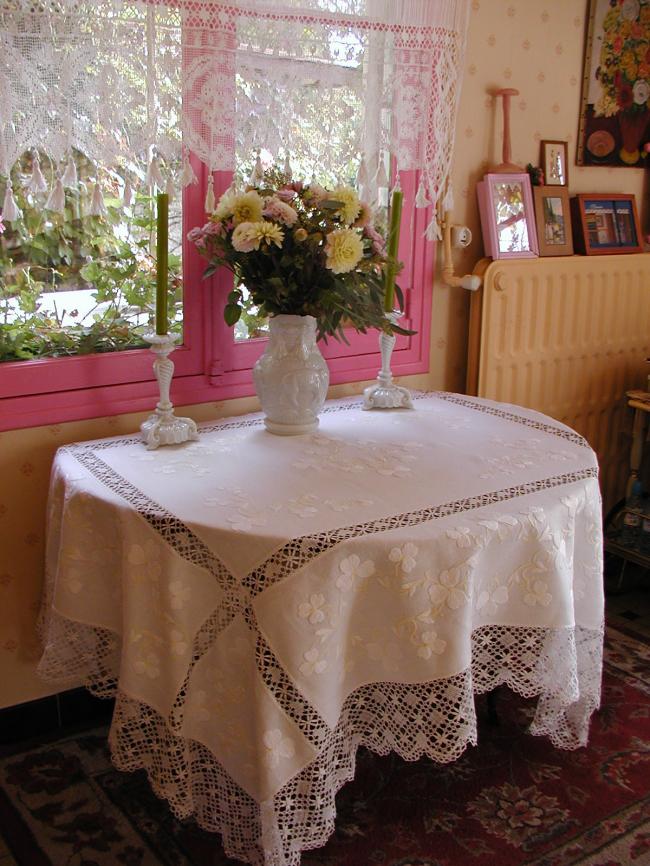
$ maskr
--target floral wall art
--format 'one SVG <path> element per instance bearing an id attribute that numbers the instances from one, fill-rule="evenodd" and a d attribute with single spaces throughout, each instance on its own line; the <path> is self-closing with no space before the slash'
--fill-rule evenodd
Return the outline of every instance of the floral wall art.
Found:
<path id="1" fill-rule="evenodd" d="M 650 0 L 590 0 L 583 83 L 582 107 L 577 159 L 580 165 L 598 165 L 642 167 L 650 163 L 650 114 Z"/>

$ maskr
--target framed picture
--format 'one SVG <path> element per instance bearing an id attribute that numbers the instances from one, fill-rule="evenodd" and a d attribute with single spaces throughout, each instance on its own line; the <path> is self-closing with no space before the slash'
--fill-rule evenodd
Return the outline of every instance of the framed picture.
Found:
<path id="1" fill-rule="evenodd" d="M 589 0 L 587 36 L 585 46 L 581 108 L 578 135 L 577 164 L 582 165 L 629 166 L 643 167 L 649 160 L 643 147 L 650 139 L 648 100 L 650 93 L 650 79 L 647 61 L 648 37 L 648 3 L 635 1 L 615 2 L 608 0 Z"/>
<path id="2" fill-rule="evenodd" d="M 568 186 L 568 162 L 567 158 L 568 146 L 566 141 L 561 141 L 541 140 L 541 146 L 540 161 L 544 174 L 545 185 L 562 186 Z"/>
<path id="3" fill-rule="evenodd" d="M 576 250 L 587 255 L 642 252 L 641 233 L 635 199 L 633 195 L 611 194 L 579 194 L 571 199 L 572 219 Z"/>
<path id="4" fill-rule="evenodd" d="M 536 257 L 538 253 L 537 238 L 530 180 L 528 173 L 488 173 L 477 185 L 477 193 L 483 238 L 486 255 L 494 258 Z"/>
<path id="5" fill-rule="evenodd" d="M 549 185 L 533 187 L 539 256 L 552 256 L 573 255 L 573 247 L 570 202 L 567 187 Z"/>

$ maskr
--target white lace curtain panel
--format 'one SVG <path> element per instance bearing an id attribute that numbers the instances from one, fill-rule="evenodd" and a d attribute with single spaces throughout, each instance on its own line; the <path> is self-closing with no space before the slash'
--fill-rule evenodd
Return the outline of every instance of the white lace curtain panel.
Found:
<path id="1" fill-rule="evenodd" d="M 65 187 L 76 183 L 76 174 L 70 156 L 74 148 L 94 163 L 96 172 L 114 170 L 126 188 L 139 182 L 162 189 L 185 185 L 197 179 L 188 155 L 193 154 L 211 171 L 231 171 L 251 162 L 256 151 L 310 173 L 350 180 L 350 172 L 371 198 L 388 185 L 388 168 L 420 171 L 419 207 L 435 202 L 446 189 L 453 148 L 455 118 L 461 83 L 469 0 L 283 0 L 241 0 L 229 3 L 213 0 L 0 0 L 0 173 L 7 178 L 14 162 L 30 148 L 35 158 L 25 183 L 55 210 Z M 5 195 L 4 218 L 11 218 L 11 203 Z M 40 166 L 38 155 L 47 154 L 48 166 Z"/>

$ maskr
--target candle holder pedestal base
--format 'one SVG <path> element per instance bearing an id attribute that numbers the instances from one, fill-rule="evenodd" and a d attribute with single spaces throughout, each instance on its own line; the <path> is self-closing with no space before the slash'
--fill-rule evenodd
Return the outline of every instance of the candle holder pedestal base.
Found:
<path id="1" fill-rule="evenodd" d="M 168 397 L 175 364 L 168 357 L 175 347 L 176 335 L 168 334 L 163 335 L 151 334 L 144 337 L 151 344 L 151 350 L 156 356 L 153 365 L 155 375 L 159 385 L 160 397 L 154 412 L 140 427 L 147 449 L 152 450 L 161 445 L 179 444 L 191 440 L 197 440 L 199 436 L 195 422 L 190 418 L 174 416 L 173 405 Z"/>
<path id="2" fill-rule="evenodd" d="M 364 409 L 408 408 L 414 409 L 410 393 L 407 388 L 394 384 L 390 366 L 390 361 L 396 341 L 395 335 L 382 332 L 379 339 L 382 363 L 382 367 L 377 376 L 377 382 L 364 390 Z M 387 312 L 386 316 L 392 324 L 396 324 L 401 316 L 400 311 Z"/>

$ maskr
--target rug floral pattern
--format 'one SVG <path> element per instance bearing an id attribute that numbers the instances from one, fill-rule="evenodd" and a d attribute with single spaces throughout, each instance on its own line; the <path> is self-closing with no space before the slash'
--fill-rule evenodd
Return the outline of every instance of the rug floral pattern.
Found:
<path id="1" fill-rule="evenodd" d="M 336 832 L 323 849 L 304 853 L 303 866 L 574 866 L 645 866 L 650 863 L 650 647 L 612 629 L 607 635 L 603 706 L 593 719 L 589 747 L 571 752 L 556 750 L 547 740 L 526 734 L 533 706 L 502 688 L 497 695 L 499 725 L 489 724 L 484 697 L 476 700 L 482 720 L 480 743 L 450 765 L 437 765 L 426 759 L 410 764 L 394 756 L 378 757 L 362 749 L 358 752 L 357 777 L 338 794 Z M 151 792 L 143 773 L 121 774 L 110 765 L 104 729 L 6 758 L 0 762 L 0 830 L 19 863 L 52 866 L 238 866 L 222 853 L 219 837 L 204 832 L 191 821 L 179 822 Z"/>

